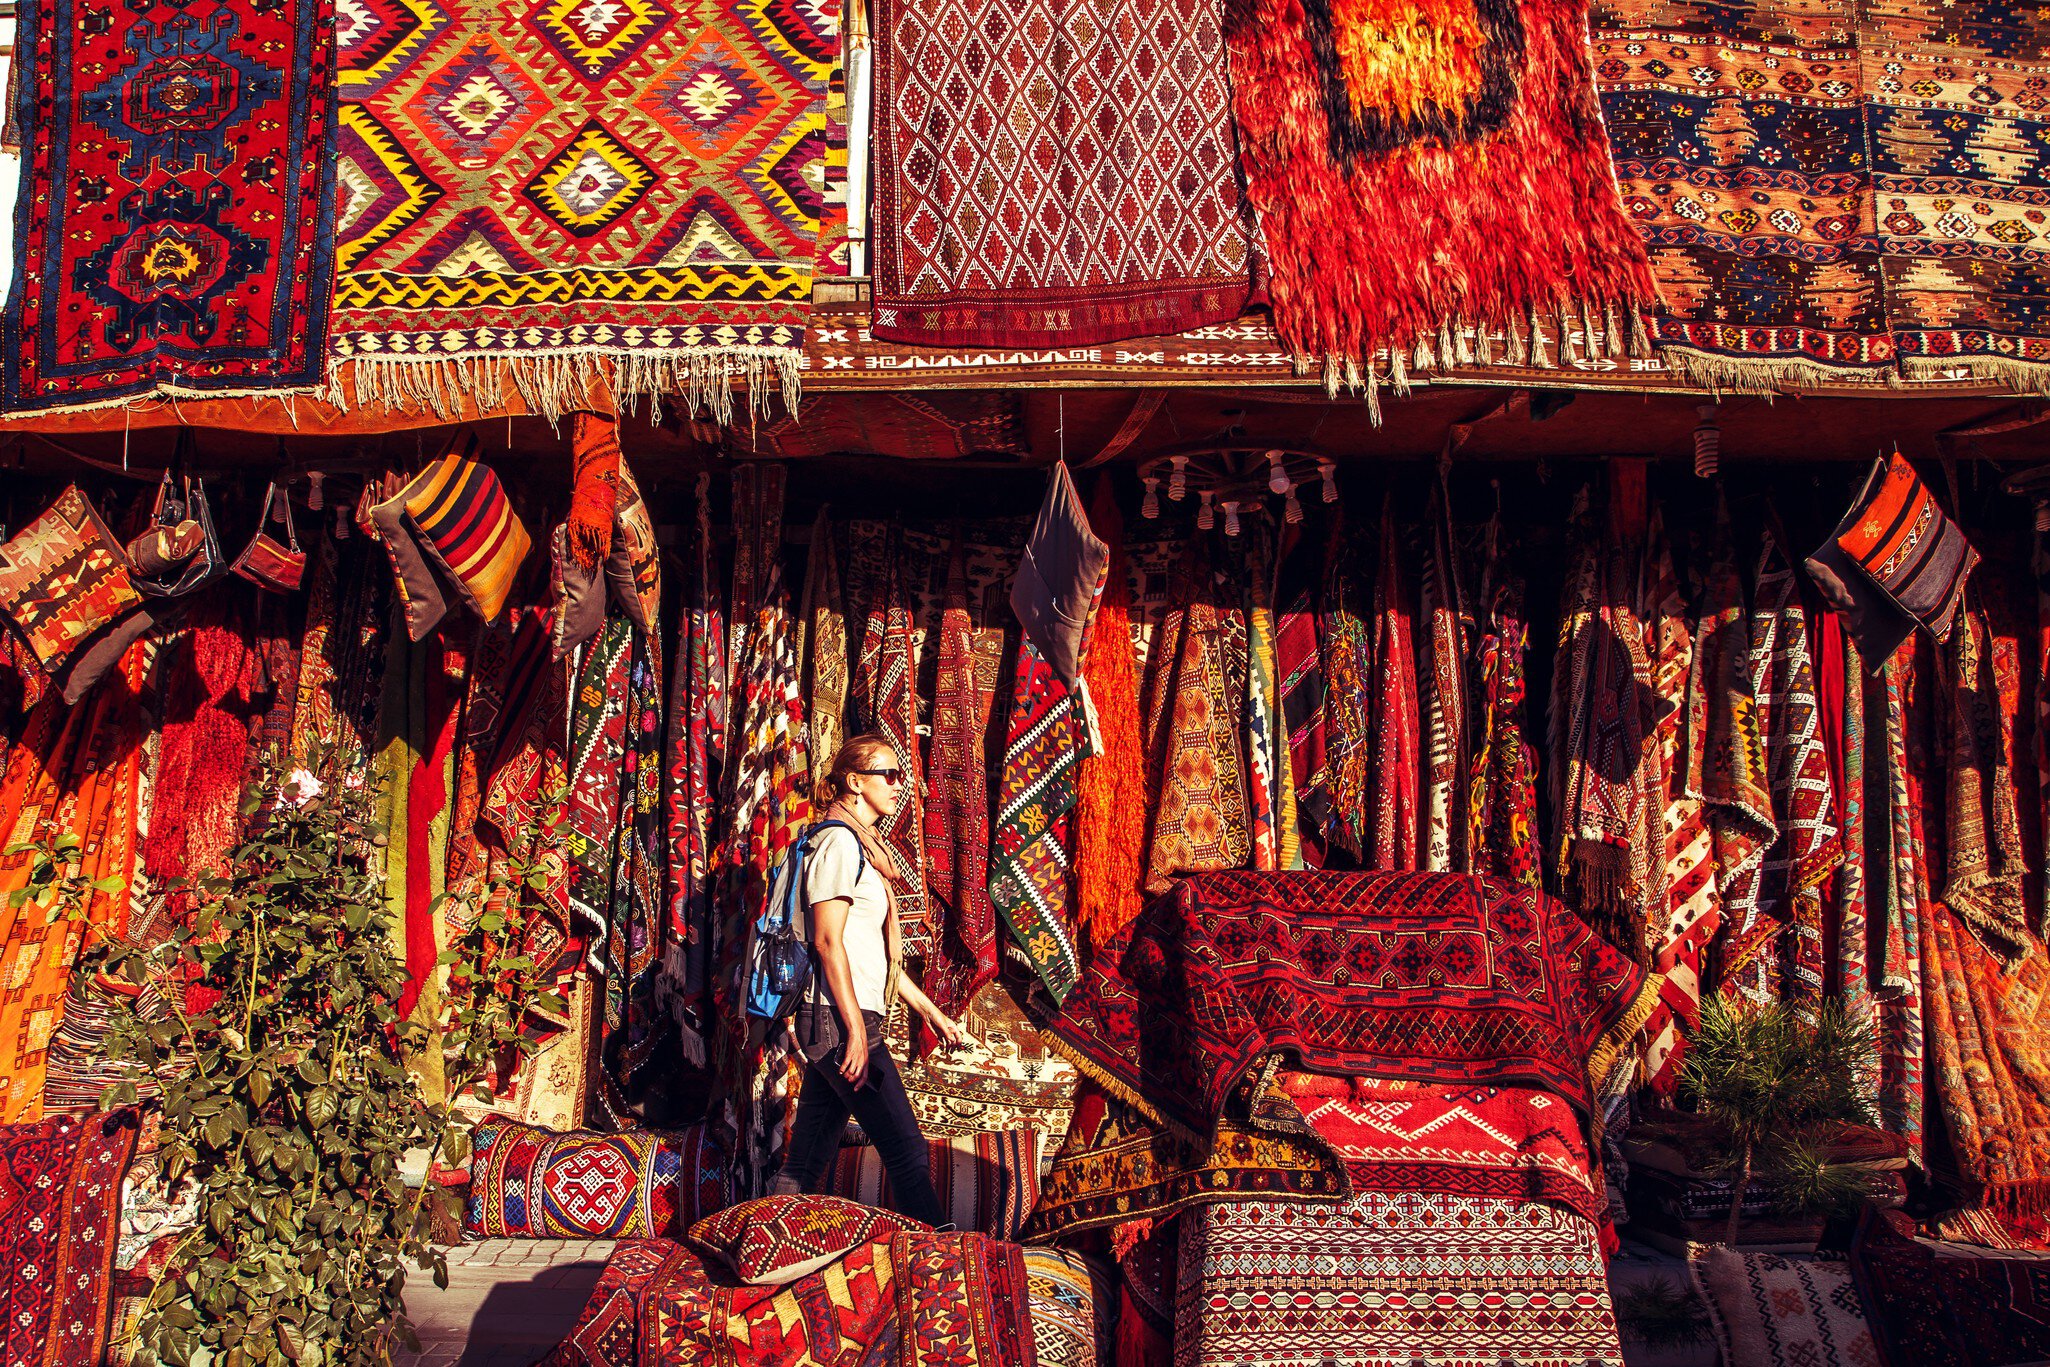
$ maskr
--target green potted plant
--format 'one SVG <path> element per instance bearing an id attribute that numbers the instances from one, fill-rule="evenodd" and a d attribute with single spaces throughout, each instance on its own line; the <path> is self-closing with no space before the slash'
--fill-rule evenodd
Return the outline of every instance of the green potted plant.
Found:
<path id="1" fill-rule="evenodd" d="M 1703 1003 L 1699 1027 L 1690 1036 L 1679 1084 L 1679 1099 L 1692 1107 L 1708 1138 L 1702 1167 L 1733 1187 L 1724 1241 L 1736 1243 L 1746 1194 L 1756 1180 L 1772 1188 L 1774 1213 L 1787 1217 L 1823 1217 L 1855 1208 L 1871 1191 L 1869 1167 L 1836 1159 L 1837 1142 L 1848 1126 L 1869 1126 L 1877 1120 L 1867 1085 L 1879 1068 L 1872 1028 L 1836 1004 L 1735 1004 L 1713 997 Z"/>

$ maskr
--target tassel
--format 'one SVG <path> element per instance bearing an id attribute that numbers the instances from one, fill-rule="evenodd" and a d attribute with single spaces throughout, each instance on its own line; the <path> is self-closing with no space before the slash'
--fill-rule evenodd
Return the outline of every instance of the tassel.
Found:
<path id="1" fill-rule="evenodd" d="M 1078 780 L 1079 802 L 1076 837 L 1077 922 L 1090 949 L 1101 949 L 1126 929 L 1144 905 L 1139 890 L 1143 875 L 1144 823 L 1132 817 L 1146 808 L 1136 656 L 1130 633 L 1130 603 L 1121 524 L 1113 493 L 1106 478 L 1095 489 L 1090 514 L 1094 532 L 1112 548 L 1085 669 L 1085 685 L 1096 715 L 1103 747 L 1081 764 Z"/>

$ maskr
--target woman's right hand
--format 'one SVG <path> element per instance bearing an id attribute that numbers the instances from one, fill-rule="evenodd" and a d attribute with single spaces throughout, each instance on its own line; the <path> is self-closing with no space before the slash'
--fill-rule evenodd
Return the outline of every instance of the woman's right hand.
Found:
<path id="1" fill-rule="evenodd" d="M 859 1090 L 864 1086 L 868 1069 L 869 1050 L 864 1022 L 858 1017 L 848 1032 L 843 1049 L 843 1059 L 839 1070 L 841 1075 L 854 1089 Z"/>

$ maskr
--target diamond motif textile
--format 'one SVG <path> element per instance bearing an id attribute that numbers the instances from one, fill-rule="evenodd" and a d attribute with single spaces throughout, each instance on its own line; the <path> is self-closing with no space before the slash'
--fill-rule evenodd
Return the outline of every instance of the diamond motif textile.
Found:
<path id="1" fill-rule="evenodd" d="M 1239 200 L 1220 0 L 1040 0 L 996 8 L 968 0 L 879 0 L 875 7 L 877 106 L 873 332 L 877 337 L 932 345 L 1083 346 L 1232 320 L 1248 299 L 1253 249 Z"/>
<path id="2" fill-rule="evenodd" d="M 602 379 L 618 399 L 677 394 L 727 417 L 734 380 L 744 380 L 756 406 L 777 390 L 794 400 L 823 195 L 826 81 L 838 52 L 839 0 L 559 0 L 511 9 L 475 0 L 340 0 L 339 264 L 331 377 L 353 376 L 356 396 L 445 412 L 464 395 L 495 403 L 509 382 L 538 410 L 555 416 Z"/>

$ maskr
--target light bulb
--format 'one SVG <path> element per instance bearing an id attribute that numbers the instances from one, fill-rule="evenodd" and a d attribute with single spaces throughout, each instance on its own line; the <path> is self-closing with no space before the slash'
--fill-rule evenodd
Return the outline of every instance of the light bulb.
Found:
<path id="1" fill-rule="evenodd" d="M 1296 488 L 1291 486 L 1285 496 L 1284 514 L 1286 523 L 1290 525 L 1298 525 L 1303 522 L 1305 516 L 1298 498 Z"/>
<path id="2" fill-rule="evenodd" d="M 1226 534 L 1231 537 L 1237 537 L 1240 533 L 1240 504 L 1238 500 L 1226 500 L 1223 504 L 1226 522 Z"/>
<path id="3" fill-rule="evenodd" d="M 1169 498 L 1178 502 L 1186 498 L 1187 488 L 1186 474 L 1188 457 L 1175 455 L 1172 459 L 1172 468 L 1169 486 Z"/>
<path id="4" fill-rule="evenodd" d="M 1145 494 L 1142 504 L 1142 514 L 1145 518 L 1154 519 L 1159 516 L 1159 477 L 1150 475 L 1143 478 Z"/>
<path id="5" fill-rule="evenodd" d="M 1200 529 L 1209 530 L 1214 527 L 1215 519 L 1212 505 L 1213 491 L 1206 489 L 1199 491 L 1200 505 L 1196 523 Z"/>
<path id="6" fill-rule="evenodd" d="M 1322 501 L 1326 504 L 1333 504 L 1337 502 L 1337 491 L 1335 483 L 1335 465 L 1331 460 L 1321 459 L 1317 463 L 1322 484 Z"/>
<path id="7" fill-rule="evenodd" d="M 1282 462 L 1282 452 L 1278 450 L 1271 450 L 1266 454 L 1269 465 L 1268 487 L 1270 491 L 1278 495 L 1286 494 L 1291 487 L 1291 480 Z"/>
<path id="8" fill-rule="evenodd" d="M 1714 478 L 1719 471 L 1720 433 L 1717 423 L 1717 405 L 1705 404 L 1695 408 L 1699 422 L 1693 433 L 1694 453 L 1694 468 L 1697 476 L 1704 479 Z"/>
<path id="9" fill-rule="evenodd" d="M 308 471 L 309 488 L 308 505 L 310 511 L 319 512 L 324 509 L 324 472 L 317 470 Z"/>

